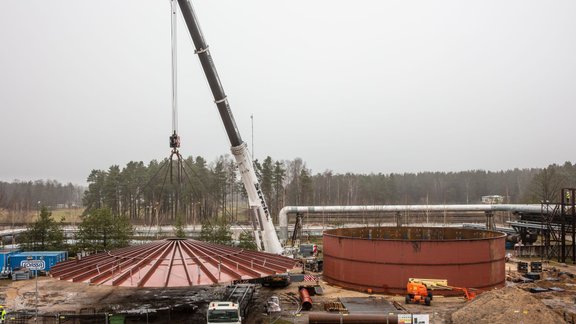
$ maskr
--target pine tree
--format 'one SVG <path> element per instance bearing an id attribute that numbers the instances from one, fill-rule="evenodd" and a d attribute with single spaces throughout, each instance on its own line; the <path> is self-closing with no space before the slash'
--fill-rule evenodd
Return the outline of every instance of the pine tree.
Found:
<path id="1" fill-rule="evenodd" d="M 133 228 L 128 217 L 122 216 L 113 216 L 110 209 L 103 208 L 92 211 L 83 217 L 82 223 L 79 224 L 77 233 L 78 247 L 88 251 L 104 251 L 128 246 L 133 233 Z"/>
<path id="2" fill-rule="evenodd" d="M 211 222 L 207 220 L 206 220 L 202 222 L 200 236 L 200 240 L 207 242 L 214 242 L 214 235 L 215 229 Z"/>
<path id="3" fill-rule="evenodd" d="M 45 207 L 41 207 L 39 217 L 37 221 L 28 226 L 27 230 L 21 240 L 21 244 L 25 249 L 38 251 L 39 250 L 61 250 L 65 248 L 65 244 L 62 221 L 58 223 L 52 217 L 52 213 Z"/>
<path id="4" fill-rule="evenodd" d="M 184 229 L 184 225 L 182 221 L 182 217 L 179 215 L 178 215 L 175 222 L 174 227 L 175 236 L 178 238 L 185 238 L 186 236 L 185 230 Z"/>
<path id="5" fill-rule="evenodd" d="M 251 250 L 256 250 L 257 248 L 254 238 L 254 237 L 251 232 L 243 231 L 239 236 L 239 243 L 238 247 L 242 249 Z"/>
<path id="6" fill-rule="evenodd" d="M 275 218 L 274 221 L 276 222 L 278 221 L 277 217 L 281 208 L 284 204 L 284 183 L 286 175 L 286 171 L 283 166 L 279 161 L 276 161 L 273 173 L 273 187 L 274 197 L 272 202 L 271 202 L 273 210 L 273 214 Z"/>
<path id="7" fill-rule="evenodd" d="M 217 223 L 214 233 L 214 243 L 225 245 L 231 245 L 233 244 L 231 227 L 229 223 L 228 223 L 224 220 L 222 220 Z"/>

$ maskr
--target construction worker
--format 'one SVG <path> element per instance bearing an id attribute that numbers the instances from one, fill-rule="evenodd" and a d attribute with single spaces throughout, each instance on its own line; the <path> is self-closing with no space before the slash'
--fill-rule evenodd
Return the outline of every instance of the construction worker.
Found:
<path id="1" fill-rule="evenodd" d="M 0 306 L 1 311 L 0 316 L 0 323 L 5 323 L 6 312 L 5 308 L 1 305 Z"/>

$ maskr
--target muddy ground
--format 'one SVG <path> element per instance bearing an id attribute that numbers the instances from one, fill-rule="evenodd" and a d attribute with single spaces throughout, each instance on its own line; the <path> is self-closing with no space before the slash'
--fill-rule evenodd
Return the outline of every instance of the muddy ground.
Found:
<path id="1" fill-rule="evenodd" d="M 365 302 L 370 303 L 370 299 L 381 298 L 402 307 L 393 312 L 398 313 L 429 314 L 430 323 L 452 323 L 456 324 L 473 323 L 576 323 L 576 279 L 571 274 L 576 275 L 576 267 L 569 265 L 562 265 L 544 262 L 542 279 L 531 282 L 522 282 L 523 275 L 516 271 L 517 263 L 513 261 L 507 264 L 507 282 L 505 288 L 498 289 L 480 294 L 473 301 L 468 301 L 461 297 L 449 297 L 435 296 L 431 306 L 410 304 L 406 305 L 404 301 L 404 296 L 388 296 L 349 291 L 320 282 L 326 293 L 322 296 L 313 296 L 313 311 L 324 311 L 324 304 L 337 301 L 342 297 L 358 296 L 367 298 Z M 289 287 L 276 293 L 283 301 L 284 311 L 272 318 L 279 318 L 286 323 L 307 323 L 306 311 L 300 316 L 293 315 L 297 309 L 292 302 L 296 291 L 296 287 Z M 534 287 L 547 288 L 558 288 L 563 291 L 550 290 L 538 293 L 531 293 L 529 289 Z M 259 323 L 269 323 L 265 319 Z"/>
<path id="2" fill-rule="evenodd" d="M 364 297 L 367 303 L 379 299 L 398 305 L 394 313 L 412 313 L 429 314 L 431 323 L 462 323 L 489 320 L 503 322 L 543 323 L 551 320 L 572 323 L 576 317 L 576 280 L 572 274 L 576 274 L 576 267 L 544 262 L 542 280 L 526 283 L 522 281 L 522 275 L 516 271 L 516 262 L 509 262 L 507 266 L 507 288 L 482 294 L 473 301 L 467 301 L 461 297 L 435 297 L 431 306 L 404 304 L 404 296 L 387 296 L 346 290 L 326 283 L 321 280 L 309 282 L 294 283 L 282 289 L 258 288 L 247 319 L 247 323 L 307 323 L 307 311 L 299 311 L 300 301 L 298 293 L 298 286 L 319 284 L 323 290 L 323 295 L 312 296 L 312 312 L 324 312 L 325 304 L 338 302 L 343 297 Z M 127 323 L 198 323 L 205 322 L 205 314 L 208 301 L 219 299 L 224 287 L 216 286 L 161 289 L 142 289 L 91 285 L 58 280 L 48 277 L 40 277 L 36 280 L 16 281 L 4 280 L 0 281 L 0 300 L 10 313 L 38 310 L 38 314 L 124 314 Z M 274 294 L 280 298 L 282 309 L 280 313 L 266 314 L 264 305 L 267 299 Z M 529 293 L 529 289 L 534 287 L 549 288 L 559 288 L 564 291 L 547 291 L 539 293 Z M 36 299 L 36 284 L 38 295 Z"/>

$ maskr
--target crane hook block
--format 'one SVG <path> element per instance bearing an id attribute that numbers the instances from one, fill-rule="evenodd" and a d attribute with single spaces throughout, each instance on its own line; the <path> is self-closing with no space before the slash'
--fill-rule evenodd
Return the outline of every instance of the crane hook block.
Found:
<path id="1" fill-rule="evenodd" d="M 179 148 L 180 146 L 180 137 L 174 132 L 170 137 L 170 148 Z"/>

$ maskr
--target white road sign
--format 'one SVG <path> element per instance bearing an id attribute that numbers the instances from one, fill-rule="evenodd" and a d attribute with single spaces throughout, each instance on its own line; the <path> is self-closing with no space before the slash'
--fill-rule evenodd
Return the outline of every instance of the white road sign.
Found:
<path id="1" fill-rule="evenodd" d="M 45 261 L 43 260 L 25 260 L 21 261 L 21 266 L 22 268 L 26 268 L 30 270 L 44 270 L 45 268 Z"/>

